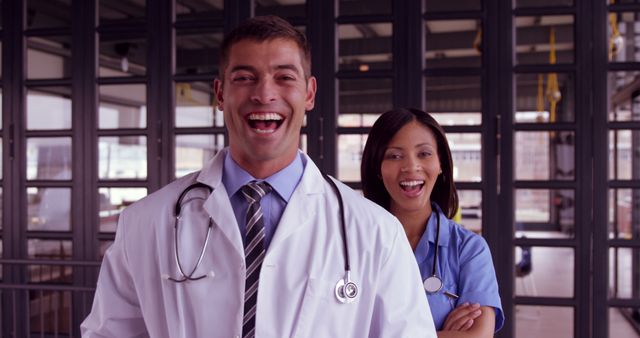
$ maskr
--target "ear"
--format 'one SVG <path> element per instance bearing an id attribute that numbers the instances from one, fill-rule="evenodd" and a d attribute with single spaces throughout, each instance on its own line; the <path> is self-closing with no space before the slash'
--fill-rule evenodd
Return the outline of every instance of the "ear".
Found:
<path id="1" fill-rule="evenodd" d="M 218 108 L 221 112 L 223 109 L 223 86 L 222 81 L 216 78 L 213 83 L 214 87 L 214 91 L 218 107 Z"/>
<path id="2" fill-rule="evenodd" d="M 316 78 L 312 76 L 307 80 L 307 93 L 305 103 L 305 111 L 309 111 L 313 109 L 315 104 L 315 96 L 317 88 Z"/>

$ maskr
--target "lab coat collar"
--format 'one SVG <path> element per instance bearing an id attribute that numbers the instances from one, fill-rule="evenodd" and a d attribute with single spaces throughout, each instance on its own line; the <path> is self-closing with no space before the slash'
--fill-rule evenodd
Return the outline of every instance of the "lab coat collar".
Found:
<path id="1" fill-rule="evenodd" d="M 311 223 L 318 211 L 314 208 L 308 208 L 314 195 L 324 194 L 326 190 L 323 177 L 319 169 L 306 154 L 299 152 L 304 166 L 304 170 L 301 180 L 293 192 L 280 221 L 269 248 L 278 248 L 287 237 Z M 222 181 L 224 160 L 229 148 L 225 148 L 216 154 L 203 168 L 196 180 L 209 186 L 214 190 L 204 204 L 204 207 L 215 223 L 221 230 L 241 257 L 244 257 L 244 248 L 238 225 L 226 190 Z"/>
<path id="2" fill-rule="evenodd" d="M 285 240 L 294 233 L 303 229 L 312 223 L 319 209 L 310 206 L 314 205 L 313 200 L 322 194 L 326 191 L 323 177 L 320 171 L 310 158 L 305 154 L 299 151 L 304 167 L 304 171 L 301 179 L 298 185 L 295 189 L 284 211 L 267 252 L 267 258 L 270 252 L 282 247 Z"/>
<path id="3" fill-rule="evenodd" d="M 244 258 L 244 248 L 243 243 L 236 218 L 233 212 L 232 206 L 222 180 L 224 160 L 228 149 L 226 148 L 216 154 L 203 168 L 197 178 L 197 181 L 207 185 L 212 188 L 212 192 L 203 205 L 204 208 L 212 219 L 216 227 L 218 227 L 229 241 L 240 257 Z"/>

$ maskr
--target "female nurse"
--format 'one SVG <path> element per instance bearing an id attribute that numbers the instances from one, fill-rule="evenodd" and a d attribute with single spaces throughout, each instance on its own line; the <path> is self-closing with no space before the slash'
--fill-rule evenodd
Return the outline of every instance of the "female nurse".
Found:
<path id="1" fill-rule="evenodd" d="M 504 319 L 495 273 L 489 248 L 484 239 L 451 220 L 458 209 L 458 197 L 453 180 L 453 168 L 451 152 L 443 129 L 428 113 L 415 109 L 396 109 L 382 114 L 372 127 L 365 146 L 361 166 L 361 173 L 364 195 L 389 211 L 400 220 L 411 245 L 425 285 L 425 290 L 439 337 L 490 337 L 502 327 Z"/>

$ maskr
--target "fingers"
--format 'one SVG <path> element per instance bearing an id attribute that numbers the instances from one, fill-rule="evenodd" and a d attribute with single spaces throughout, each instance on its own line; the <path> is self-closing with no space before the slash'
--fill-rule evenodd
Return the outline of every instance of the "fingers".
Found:
<path id="1" fill-rule="evenodd" d="M 443 330 L 454 331 L 462 331 L 467 330 L 473 325 L 473 321 L 481 315 L 480 304 L 476 303 L 475 304 L 463 303 L 450 312 L 445 321 L 443 328 Z"/>

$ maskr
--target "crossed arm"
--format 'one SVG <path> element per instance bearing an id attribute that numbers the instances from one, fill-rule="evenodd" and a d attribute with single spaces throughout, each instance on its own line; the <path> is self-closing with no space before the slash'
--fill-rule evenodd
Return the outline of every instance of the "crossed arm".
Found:
<path id="1" fill-rule="evenodd" d="M 478 337 L 493 337 L 495 326 L 495 311 L 492 307 L 475 304 L 464 303 L 452 310 L 447 317 L 443 326 L 443 330 L 437 332 L 438 338 L 455 338 Z"/>

